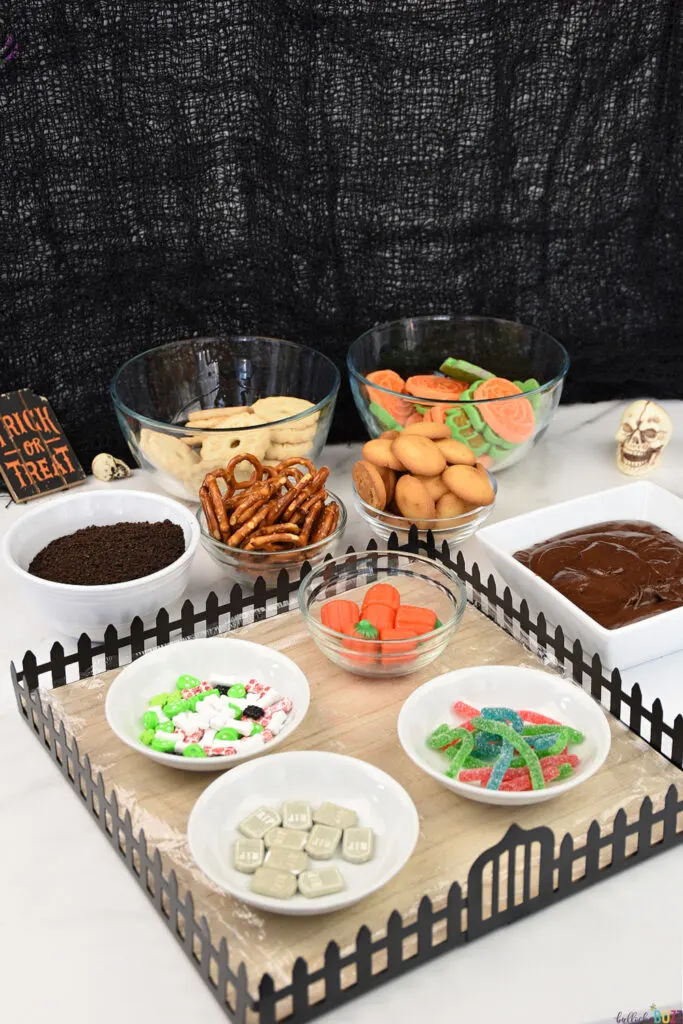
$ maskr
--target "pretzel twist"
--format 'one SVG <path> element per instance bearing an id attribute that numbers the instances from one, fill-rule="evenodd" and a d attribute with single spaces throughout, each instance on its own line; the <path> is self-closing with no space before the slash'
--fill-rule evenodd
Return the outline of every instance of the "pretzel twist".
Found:
<path id="1" fill-rule="evenodd" d="M 218 479 L 224 479 L 227 488 L 226 497 L 230 498 L 234 492 L 235 486 L 234 476 L 230 476 L 226 470 L 219 469 L 211 472 L 205 477 L 204 485 L 207 489 L 213 508 L 214 515 L 220 535 L 217 539 L 227 541 L 230 535 L 230 527 L 224 503 L 224 498 L 218 485 Z"/>
<path id="2" fill-rule="evenodd" d="M 207 524 L 209 532 L 215 540 L 219 541 L 223 540 L 216 516 L 212 499 L 207 485 L 202 485 L 199 492 L 200 500 Z"/>
<path id="3" fill-rule="evenodd" d="M 330 500 L 324 485 L 329 475 L 327 466 L 317 470 L 309 459 L 293 457 L 273 466 L 266 466 L 250 453 L 240 453 L 223 468 L 208 473 L 199 491 L 199 496 L 210 536 L 230 547 L 259 552 L 273 552 L 290 551 L 323 540 L 334 532 L 339 520 L 339 505 Z M 236 481 L 235 470 L 244 461 L 254 469 L 247 481 Z M 226 486 L 223 494 L 219 485 L 221 479 Z"/>

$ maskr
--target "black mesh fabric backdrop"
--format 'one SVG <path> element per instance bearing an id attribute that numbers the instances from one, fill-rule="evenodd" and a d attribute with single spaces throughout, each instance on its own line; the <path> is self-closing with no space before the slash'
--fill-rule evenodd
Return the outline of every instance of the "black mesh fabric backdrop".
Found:
<path id="1" fill-rule="evenodd" d="M 566 344 L 574 361 L 564 398 L 575 401 L 644 394 L 677 398 L 683 369 L 682 6 L 680 0 L 204 0 L 32 0 L 0 7 L 0 40 L 12 33 L 20 49 L 14 60 L 0 60 L 0 295 L 0 387 L 30 386 L 50 397 L 82 459 L 102 449 L 125 454 L 107 391 L 112 373 L 125 358 L 147 347 L 193 334 L 259 332 L 299 340 L 329 352 L 341 366 L 348 341 L 375 322 L 402 315 L 447 311 L 489 313 L 542 325 Z M 363 432 L 345 385 L 331 440 L 360 437 Z"/>

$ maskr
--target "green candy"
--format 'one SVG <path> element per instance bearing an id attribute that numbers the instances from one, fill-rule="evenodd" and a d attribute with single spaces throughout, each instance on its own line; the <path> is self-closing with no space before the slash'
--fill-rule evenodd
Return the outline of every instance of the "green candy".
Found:
<path id="1" fill-rule="evenodd" d="M 447 358 L 439 368 L 440 372 L 453 379 L 468 383 L 479 382 L 485 379 L 493 378 L 494 374 L 465 360 L 460 360 L 452 358 Z"/>
<path id="2" fill-rule="evenodd" d="M 492 733 L 510 741 L 514 748 L 524 760 L 529 772 L 533 790 L 545 789 L 545 782 L 539 758 L 523 737 L 518 733 L 507 723 L 479 717 L 471 718 L 471 723 L 474 728 L 488 733 Z"/>
<path id="3" fill-rule="evenodd" d="M 164 713 L 168 718 L 172 718 L 176 715 L 188 710 L 188 701 L 181 699 L 176 699 L 168 702 L 163 708 Z"/>
<path id="4" fill-rule="evenodd" d="M 428 738 L 426 742 L 429 749 L 436 750 L 441 749 L 451 742 L 455 729 L 443 723 L 436 728 Z"/>
<path id="5" fill-rule="evenodd" d="M 390 429 L 401 430 L 402 428 L 392 416 L 379 403 L 371 402 L 368 407 L 369 410 L 385 429 Z"/>
<path id="6" fill-rule="evenodd" d="M 522 735 L 541 735 L 552 734 L 561 730 L 565 730 L 567 734 L 567 740 L 569 744 L 578 745 L 584 742 L 585 737 L 581 732 L 568 726 L 548 724 L 525 723 Z"/>
<path id="7" fill-rule="evenodd" d="M 173 753 L 175 749 L 175 740 L 169 737 L 168 739 L 159 737 L 155 737 L 150 744 L 152 749 L 160 752 L 169 753 Z"/>
<path id="8" fill-rule="evenodd" d="M 487 442 L 493 447 L 501 449 L 503 454 L 507 453 L 511 450 L 519 447 L 518 443 L 506 441 L 496 433 L 485 423 L 482 429 L 482 435 Z"/>
<path id="9" fill-rule="evenodd" d="M 241 735 L 238 731 L 230 727 L 226 727 L 217 731 L 215 735 L 215 739 L 223 741 L 235 741 L 240 739 Z"/>
<path id="10" fill-rule="evenodd" d="M 567 778 L 572 775 L 574 770 L 572 764 L 563 764 L 559 766 L 558 780 L 562 780 Z"/>
<path id="11" fill-rule="evenodd" d="M 229 703 L 229 707 L 235 712 L 235 716 L 237 719 L 241 718 L 242 713 L 242 709 L 237 705 L 233 703 Z"/>
<path id="12" fill-rule="evenodd" d="M 228 689 L 227 696 L 237 698 L 246 698 L 246 694 L 247 692 L 245 686 L 242 684 L 234 684 Z"/>
<path id="13" fill-rule="evenodd" d="M 254 722 L 250 736 L 252 736 L 264 732 L 264 727 L 258 723 Z"/>
<path id="14" fill-rule="evenodd" d="M 445 773 L 447 777 L 456 779 L 465 761 L 472 753 L 474 746 L 474 738 L 472 733 L 466 729 L 461 727 L 455 730 L 456 735 L 461 741 L 457 746 L 457 753 L 452 757 L 450 766 Z"/>
<path id="15" fill-rule="evenodd" d="M 534 392 L 541 387 L 540 382 L 534 378 L 530 378 L 525 381 L 513 381 L 524 392 Z M 530 394 L 527 396 L 535 412 L 536 411 L 542 399 L 542 394 Z"/>
<path id="16" fill-rule="evenodd" d="M 140 736 L 140 740 L 144 745 L 151 746 L 155 738 L 155 729 L 147 728 L 143 732 Z"/>
<path id="17" fill-rule="evenodd" d="M 192 688 L 200 685 L 201 681 L 197 678 L 188 674 L 184 674 L 179 676 L 176 682 L 176 689 L 180 690 Z"/>
<path id="18" fill-rule="evenodd" d="M 443 624 L 438 618 L 437 618 L 435 622 L 434 629 L 442 628 Z"/>
<path id="19" fill-rule="evenodd" d="M 161 722 L 156 725 L 156 732 L 162 732 L 171 733 L 175 731 L 175 728 L 172 722 Z"/>
<path id="20" fill-rule="evenodd" d="M 375 640 L 379 637 L 379 630 L 367 620 L 361 619 L 354 627 L 354 632 L 360 637 L 364 639 Z"/>
<path id="21" fill-rule="evenodd" d="M 208 756 L 199 744 L 189 744 L 183 751 L 183 756 L 188 757 L 202 758 Z"/>
<path id="22" fill-rule="evenodd" d="M 170 694 L 166 693 L 160 693 L 151 698 L 148 703 L 148 707 L 153 707 L 158 706 L 163 707 L 168 701 L 172 699 Z"/>
<path id="23" fill-rule="evenodd" d="M 194 712 L 196 709 L 197 703 L 201 695 L 197 694 L 186 699 L 187 704 L 188 706 L 188 710 Z"/>
<path id="24" fill-rule="evenodd" d="M 145 729 L 156 730 L 159 721 L 157 713 L 154 711 L 146 711 L 142 717 L 142 723 Z"/>

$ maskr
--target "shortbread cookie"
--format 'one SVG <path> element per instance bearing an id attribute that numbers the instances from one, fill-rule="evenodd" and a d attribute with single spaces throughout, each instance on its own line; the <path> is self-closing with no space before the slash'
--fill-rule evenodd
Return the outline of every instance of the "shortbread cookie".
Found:
<path id="1" fill-rule="evenodd" d="M 312 439 L 306 438 L 299 443 L 289 444 L 276 443 L 270 439 L 265 455 L 265 459 L 280 462 L 293 457 L 304 457 L 308 456 L 312 449 Z"/>
<path id="2" fill-rule="evenodd" d="M 281 444 L 301 444 L 306 442 L 310 445 L 314 439 L 317 427 L 317 423 L 313 417 L 306 417 L 300 421 L 296 421 L 290 425 L 281 428 L 273 427 L 270 428 L 271 442 Z"/>
<path id="3" fill-rule="evenodd" d="M 189 413 L 187 425 L 192 427 L 197 420 L 217 419 L 223 420 L 245 412 L 251 412 L 252 408 L 248 406 L 233 406 L 231 407 L 219 407 L 195 410 Z"/>
<path id="4" fill-rule="evenodd" d="M 268 423 L 277 422 L 307 411 L 314 408 L 313 403 L 303 399 L 284 396 L 273 396 L 257 400 L 252 407 L 254 413 Z M 320 413 L 316 412 L 311 416 L 315 422 L 318 418 Z"/>
<path id="5" fill-rule="evenodd" d="M 229 418 L 224 425 L 226 429 L 206 436 L 203 441 L 201 451 L 201 460 L 207 471 L 223 466 L 241 452 L 247 452 L 254 455 L 260 460 L 264 458 L 270 441 L 269 429 L 252 429 L 264 423 L 261 417 L 245 412 Z M 246 478 L 236 474 L 237 479 Z M 251 472 L 247 466 L 247 474 Z M 242 430 L 239 428 L 253 428 Z"/>
<path id="6" fill-rule="evenodd" d="M 191 475 L 198 465 L 200 460 L 199 455 L 189 447 L 179 438 L 172 435 L 143 428 L 140 435 L 139 446 L 142 453 L 154 467 L 182 480 Z"/>

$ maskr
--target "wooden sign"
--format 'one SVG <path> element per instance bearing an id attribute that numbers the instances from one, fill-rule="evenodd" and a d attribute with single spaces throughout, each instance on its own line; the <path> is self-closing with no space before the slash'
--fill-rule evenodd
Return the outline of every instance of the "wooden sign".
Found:
<path id="1" fill-rule="evenodd" d="M 20 503 L 80 484 L 85 480 L 86 474 L 77 459 L 47 399 L 34 393 L 28 388 L 0 395 L 0 472 L 14 501 Z"/>

